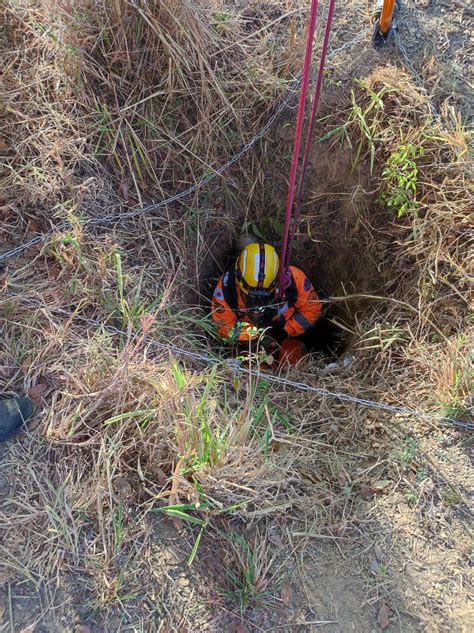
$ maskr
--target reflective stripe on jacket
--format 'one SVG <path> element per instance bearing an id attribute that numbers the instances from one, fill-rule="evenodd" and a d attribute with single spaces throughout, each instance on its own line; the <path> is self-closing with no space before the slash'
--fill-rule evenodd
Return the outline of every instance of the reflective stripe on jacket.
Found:
<path id="1" fill-rule="evenodd" d="M 275 318 L 280 320 L 283 315 L 285 322 L 284 327 L 289 337 L 295 337 L 303 333 L 315 323 L 321 314 L 322 304 L 312 284 L 303 272 L 292 265 L 289 269 L 294 281 L 295 297 L 289 306 L 285 296 L 283 304 Z M 236 287 L 237 303 L 237 310 L 233 310 L 225 298 L 223 285 L 224 275 L 218 281 L 212 300 L 212 315 L 219 334 L 223 338 L 238 341 L 247 341 L 258 336 L 257 325 L 251 321 L 250 316 L 244 312 L 247 308 L 245 301 L 245 295 Z"/>

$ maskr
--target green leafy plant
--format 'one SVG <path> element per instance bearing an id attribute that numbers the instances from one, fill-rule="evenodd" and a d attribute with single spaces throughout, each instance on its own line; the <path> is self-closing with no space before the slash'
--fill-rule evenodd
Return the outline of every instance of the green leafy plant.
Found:
<path id="1" fill-rule="evenodd" d="M 418 170 L 416 159 L 424 155 L 424 146 L 416 146 L 409 143 L 400 145 L 398 149 L 391 154 L 386 163 L 386 166 L 382 172 L 382 177 L 384 181 L 386 190 L 381 194 L 381 198 L 387 205 L 391 209 L 396 213 L 397 218 L 401 218 L 408 213 L 417 211 L 419 204 L 416 200 L 416 191 L 418 179 Z"/>
<path id="2" fill-rule="evenodd" d="M 404 440 L 399 456 L 401 466 L 403 471 L 407 470 L 416 457 L 418 450 L 418 444 L 413 438 L 409 437 Z"/>
<path id="3" fill-rule="evenodd" d="M 413 491 L 409 491 L 404 494 L 405 501 L 406 500 L 409 505 L 415 505 L 417 502 L 419 498 L 419 494 Z"/>
<path id="4" fill-rule="evenodd" d="M 209 375 L 201 395 L 197 398 L 186 393 L 188 377 L 175 362 L 172 366 L 172 374 L 177 387 L 183 391 L 183 416 L 177 426 L 177 431 L 183 450 L 182 458 L 184 463 L 183 474 L 192 473 L 210 467 L 216 466 L 226 452 L 232 437 L 232 417 L 226 403 L 222 407 L 215 397 L 218 385 L 216 368 Z M 227 424 L 222 424 L 218 421 L 227 418 Z"/>
<path id="5" fill-rule="evenodd" d="M 242 227 L 242 234 L 250 233 L 260 239 L 265 240 L 272 241 L 273 238 L 282 236 L 285 222 L 285 212 L 284 208 L 278 208 L 270 215 L 261 217 L 258 222 L 247 220 Z"/>
<path id="6" fill-rule="evenodd" d="M 459 491 L 454 486 L 448 485 L 446 489 L 443 491 L 441 496 L 445 505 L 449 506 L 453 506 L 458 504 L 462 501 L 462 497 Z"/>
<path id="7" fill-rule="evenodd" d="M 427 479 L 428 477 L 428 472 L 426 468 L 426 467 L 419 466 L 416 472 L 416 477 L 417 481 L 421 483 Z"/>
<path id="8" fill-rule="evenodd" d="M 217 32 L 222 33 L 230 32 L 235 26 L 235 17 L 230 13 L 222 11 L 223 12 L 216 12 L 213 16 L 213 27 Z"/>

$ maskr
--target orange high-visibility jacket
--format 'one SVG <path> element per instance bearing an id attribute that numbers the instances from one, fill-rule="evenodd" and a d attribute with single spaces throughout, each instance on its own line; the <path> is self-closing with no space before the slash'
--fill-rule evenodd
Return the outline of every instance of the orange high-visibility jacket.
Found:
<path id="1" fill-rule="evenodd" d="M 282 306 L 278 310 L 275 319 L 279 319 L 283 315 L 285 322 L 284 327 L 289 337 L 295 337 L 302 334 L 316 322 L 322 312 L 322 304 L 312 284 L 303 272 L 292 265 L 289 269 L 291 276 L 291 284 L 284 297 Z M 258 337 L 258 332 L 255 331 L 256 324 L 252 323 L 250 317 L 245 311 L 247 307 L 244 294 L 237 285 L 233 291 L 237 305 L 233 308 L 226 299 L 227 294 L 225 285 L 235 284 L 234 276 L 228 271 L 218 281 L 212 300 L 212 315 L 220 336 L 233 341 L 246 341 Z"/>

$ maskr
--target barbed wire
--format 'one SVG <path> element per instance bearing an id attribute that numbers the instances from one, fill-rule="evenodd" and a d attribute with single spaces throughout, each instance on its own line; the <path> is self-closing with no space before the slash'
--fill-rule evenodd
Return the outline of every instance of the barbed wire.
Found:
<path id="1" fill-rule="evenodd" d="M 432 413 L 420 411 L 403 406 L 398 406 L 355 396 L 345 393 L 332 391 L 321 387 L 317 387 L 304 382 L 291 380 L 280 375 L 271 374 L 245 367 L 237 359 L 228 359 L 192 351 L 170 344 L 154 340 L 146 340 L 149 346 L 209 365 L 222 365 L 238 372 L 262 378 L 269 382 L 316 394 L 322 397 L 331 397 L 339 400 L 404 416 L 432 420 L 470 430 L 474 430 L 474 424 L 453 418 L 446 417 Z M 291 102 L 302 79 L 298 78 L 290 83 L 286 96 L 266 123 L 243 148 L 223 165 L 185 190 L 156 203 L 126 212 L 121 212 L 98 218 L 89 218 L 79 222 L 83 226 L 96 226 L 120 220 L 133 218 L 150 213 L 182 199 L 214 180 L 242 158 L 266 133 L 273 125 L 283 111 L 291 107 Z M 72 228 L 72 222 L 64 221 L 43 234 L 37 236 L 0 255 L 0 263 L 45 240 L 56 233 Z M 76 320 L 97 328 L 102 328 L 115 335 L 127 337 L 127 333 L 113 326 L 103 324 L 96 320 L 70 313 L 60 308 L 51 309 Z M 426 91 L 421 77 L 414 67 L 396 32 L 395 39 L 399 50 L 404 60 L 418 84 Z M 358 34 L 353 40 L 334 50 L 328 55 L 328 59 L 353 45 L 372 31 L 370 30 Z M 44 305 L 32 299 L 19 299 L 25 303 L 44 309 Z M 438 115 L 429 99 L 429 107 L 433 114 Z"/>
<path id="2" fill-rule="evenodd" d="M 324 398 L 331 397 L 343 402 L 348 402 L 368 408 L 384 411 L 388 413 L 432 421 L 468 430 L 474 430 L 474 423 L 468 422 L 434 413 L 422 411 L 403 406 L 392 405 L 367 398 L 363 398 L 340 392 L 334 391 L 321 387 L 317 387 L 301 381 L 294 381 L 283 376 L 245 367 L 238 359 L 224 359 L 218 356 L 212 356 L 207 353 L 195 352 L 167 343 L 147 338 L 146 342 L 149 347 L 154 348 L 209 365 L 218 365 L 229 368 L 235 372 L 249 375 L 276 384 L 307 392 L 314 393 Z M 69 312 L 61 308 L 55 308 L 49 308 L 50 312 L 62 314 L 70 320 L 75 320 L 97 328 L 106 330 L 111 334 L 127 338 L 130 334 L 111 325 L 102 324 L 100 321 Z M 18 298 L 23 303 L 33 305 L 46 311 L 46 306 L 39 301 L 29 298 Z"/>
<path id="3" fill-rule="evenodd" d="M 198 181 L 185 190 L 158 202 L 125 212 L 119 212 L 98 218 L 89 218 L 77 221 L 82 227 L 93 226 L 98 226 L 149 214 L 166 206 L 185 198 L 200 188 L 208 184 L 220 176 L 252 149 L 255 144 L 265 135 L 284 111 L 293 107 L 291 103 L 301 82 L 300 76 L 290 83 L 285 97 L 275 111 L 249 142 L 244 145 L 241 150 L 220 167 Z M 38 235 L 6 252 L 0 254 L 0 264 L 32 247 L 45 241 L 56 233 L 73 228 L 74 224 L 68 221 L 64 221 L 42 234 Z M 328 60 L 363 39 L 371 30 L 360 32 L 353 40 L 334 50 L 328 56 Z"/>
<path id="4" fill-rule="evenodd" d="M 290 83 L 286 96 L 272 115 L 253 137 L 250 141 L 243 146 L 240 151 L 219 168 L 205 176 L 185 190 L 158 202 L 126 212 L 120 212 L 97 218 L 89 218 L 79 222 L 81 226 L 94 226 L 112 223 L 116 221 L 129 219 L 151 213 L 168 205 L 187 197 L 198 189 L 206 185 L 221 175 L 242 158 L 269 130 L 283 111 L 290 107 L 296 91 L 300 84 L 300 77 Z M 0 263 L 23 252 L 32 246 L 41 243 L 54 234 L 74 227 L 71 222 L 65 221 L 54 227 L 45 233 L 37 236 L 0 255 Z"/>

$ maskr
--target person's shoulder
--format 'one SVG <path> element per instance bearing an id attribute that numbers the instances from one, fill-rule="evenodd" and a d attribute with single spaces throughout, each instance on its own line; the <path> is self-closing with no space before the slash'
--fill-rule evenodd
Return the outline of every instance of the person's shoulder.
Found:
<path id="1" fill-rule="evenodd" d="M 303 279 L 307 278 L 306 274 L 300 269 L 298 267 L 294 266 L 289 266 L 289 269 L 291 273 L 295 279 Z"/>
<path id="2" fill-rule="evenodd" d="M 313 289 L 313 285 L 305 273 L 300 269 L 294 266 L 290 266 L 289 268 L 298 288 L 302 287 L 305 291 L 309 291 Z"/>
<path id="3" fill-rule="evenodd" d="M 232 270 L 227 270 L 221 275 L 217 281 L 213 295 L 214 298 L 224 302 L 230 291 L 231 294 L 235 285 L 234 275 Z"/>

